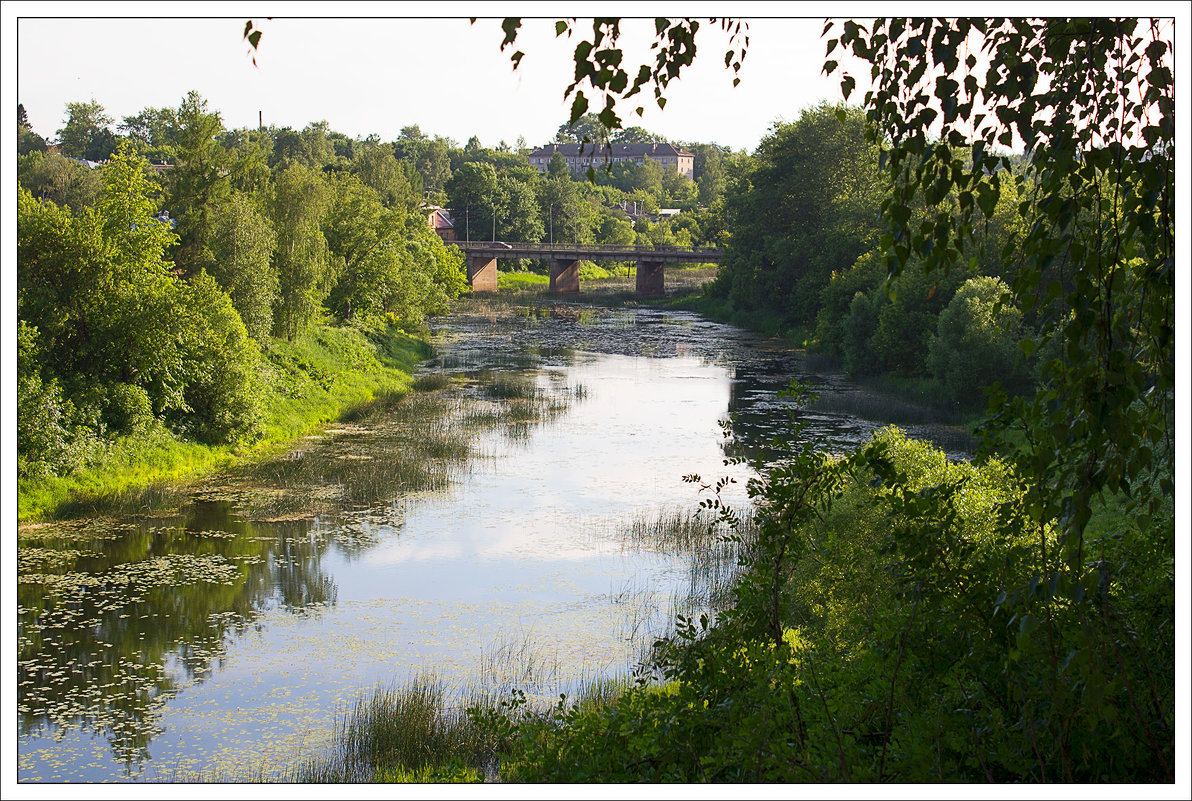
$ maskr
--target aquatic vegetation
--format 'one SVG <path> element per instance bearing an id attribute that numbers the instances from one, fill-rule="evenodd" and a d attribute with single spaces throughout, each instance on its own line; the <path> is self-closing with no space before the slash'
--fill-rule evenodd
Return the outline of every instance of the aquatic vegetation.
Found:
<path id="1" fill-rule="evenodd" d="M 335 782 L 366 782 L 406 777 L 410 775 L 431 777 L 438 782 L 442 775 L 487 777 L 494 774 L 500 738 L 474 723 L 463 709 L 447 705 L 443 686 L 431 678 L 420 678 L 399 689 L 383 688 L 358 699 L 344 717 L 337 721 L 335 745 L 332 753 L 321 759 L 313 759 L 284 778 L 291 781 L 324 783 Z"/>

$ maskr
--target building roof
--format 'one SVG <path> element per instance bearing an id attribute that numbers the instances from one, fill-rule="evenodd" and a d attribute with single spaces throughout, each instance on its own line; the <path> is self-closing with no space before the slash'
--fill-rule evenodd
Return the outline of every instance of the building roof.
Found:
<path id="1" fill-rule="evenodd" d="M 657 157 L 695 156 L 691 152 L 667 143 L 634 143 L 630 144 L 614 143 L 611 147 L 611 156 L 638 157 L 644 156 Z M 599 156 L 604 157 L 609 155 L 609 146 L 598 143 L 554 143 L 536 149 L 530 153 L 530 157 L 548 157 L 557 152 L 567 157 L 586 156 Z"/>

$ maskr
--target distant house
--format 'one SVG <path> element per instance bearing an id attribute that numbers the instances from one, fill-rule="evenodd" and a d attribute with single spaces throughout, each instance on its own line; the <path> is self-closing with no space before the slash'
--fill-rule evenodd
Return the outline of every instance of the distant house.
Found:
<path id="1" fill-rule="evenodd" d="M 591 143 L 583 144 L 549 144 L 531 152 L 529 156 L 530 164 L 545 173 L 554 154 L 559 152 L 566 160 L 569 168 L 574 175 L 586 172 L 589 167 L 599 168 L 607 163 L 633 162 L 640 165 L 646 159 L 653 160 L 665 168 L 672 168 L 694 180 L 693 169 L 694 154 L 666 143 L 613 144 L 609 146 Z"/>
<path id="2" fill-rule="evenodd" d="M 445 209 L 436 205 L 422 204 L 422 208 L 427 215 L 428 223 L 433 231 L 442 238 L 444 242 L 452 242 L 456 241 L 454 229 L 454 223 L 449 212 Z"/>

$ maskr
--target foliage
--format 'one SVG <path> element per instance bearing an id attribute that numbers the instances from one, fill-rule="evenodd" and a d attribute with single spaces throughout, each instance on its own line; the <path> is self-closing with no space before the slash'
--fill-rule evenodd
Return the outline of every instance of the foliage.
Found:
<path id="1" fill-rule="evenodd" d="M 384 206 L 410 211 L 414 209 L 421 194 L 421 187 L 415 187 L 410 177 L 394 156 L 392 150 L 377 144 L 361 148 L 352 160 L 352 172 L 357 175 L 364 184 L 377 192 Z"/>
<path id="2" fill-rule="evenodd" d="M 180 344 L 184 368 L 183 406 L 165 419 L 172 429 L 200 443 L 217 444 L 256 440 L 262 432 L 260 350 L 248 334 L 230 299 L 208 274 L 201 272 L 184 285 L 178 311 L 180 318 Z"/>
<path id="3" fill-rule="evenodd" d="M 40 370 L 36 329 L 21 319 L 18 323 L 17 432 L 18 476 L 44 475 L 69 469 L 72 459 L 70 421 L 72 408 L 64 398 L 56 380 L 43 381 Z"/>
<path id="4" fill-rule="evenodd" d="M 33 152 L 43 152 L 47 149 L 44 138 L 33 132 L 29 125 L 26 112 L 23 104 L 18 104 L 18 117 L 17 121 L 18 129 L 17 135 L 18 145 L 18 156 L 23 156 Z"/>
<path id="5" fill-rule="evenodd" d="M 172 161 L 176 152 L 177 130 L 178 120 L 174 109 L 147 107 L 136 115 L 124 117 L 119 129 L 135 146 L 138 152 L 151 160 Z"/>
<path id="6" fill-rule="evenodd" d="M 727 202 L 733 235 L 726 247 L 724 270 L 713 291 L 726 297 L 740 310 L 758 309 L 780 315 L 788 325 L 810 325 L 815 319 L 820 293 L 829 282 L 833 271 L 844 269 L 874 245 L 878 235 L 877 214 L 882 184 L 875 167 L 876 149 L 866 142 L 865 117 L 856 109 L 823 105 L 804 111 L 796 123 L 779 125 L 758 145 L 744 191 L 732 193 Z"/>
<path id="7" fill-rule="evenodd" d="M 47 153 L 35 152 L 18 158 L 18 182 L 37 198 L 50 200 L 59 206 L 67 206 L 76 214 L 97 203 L 103 188 L 103 181 L 99 171 L 91 169 L 77 161 L 52 152 Z"/>
<path id="8" fill-rule="evenodd" d="M 228 175 L 228 153 L 218 141 L 224 131 L 220 114 L 208 111 L 207 102 L 192 90 L 183 100 L 174 116 L 176 164 L 168 173 L 169 207 L 179 221 L 180 246 L 175 256 L 176 263 L 190 275 L 212 265 L 211 254 L 208 245 L 213 215 L 227 200 L 230 190 Z"/>
<path id="9" fill-rule="evenodd" d="M 316 320 L 323 301 L 331 290 L 333 273 L 326 240 L 320 227 L 330 200 L 329 192 L 320 175 L 298 161 L 283 168 L 276 175 L 270 213 L 278 240 L 274 254 L 274 265 L 279 281 L 279 298 L 273 322 L 273 333 L 290 340 Z"/>
<path id="10" fill-rule="evenodd" d="M 96 207 L 77 217 L 49 202 L 39 202 L 22 188 L 18 195 L 18 316 L 25 328 L 27 345 L 21 357 L 25 401 L 17 413 L 27 430 L 44 426 L 50 445 L 27 437 L 26 463 L 41 461 L 52 473 L 70 470 L 86 455 L 88 438 L 128 433 L 146 428 L 150 415 L 205 442 L 225 442 L 255 435 L 258 400 L 256 392 L 257 355 L 228 299 L 205 274 L 190 284 L 174 275 L 164 255 L 176 240 L 169 227 L 151 218 L 156 205 L 148 196 L 152 186 L 141 160 L 123 143 L 103 173 L 106 190 Z M 71 430 L 69 445 L 76 459 L 53 455 L 69 444 L 59 431 Z"/>
<path id="11" fill-rule="evenodd" d="M 1025 358 L 1017 346 L 1021 339 L 1022 314 L 1009 300 L 1009 287 L 999 279 L 991 277 L 974 277 L 964 283 L 939 315 L 936 334 L 932 339 L 928 355 L 928 365 L 932 374 L 943 383 L 950 396 L 963 403 L 971 404 L 980 397 L 983 388 L 999 382 L 1010 391 L 1021 392 L 1029 386 L 1030 375 Z"/>
<path id="12" fill-rule="evenodd" d="M 603 108 L 596 113 L 596 120 L 606 131 L 623 128 L 622 119 L 616 112 L 616 100 L 630 98 L 648 87 L 652 88 L 656 104 L 661 110 L 666 104 L 665 91 L 670 81 L 678 77 L 683 67 L 690 65 L 696 54 L 695 38 L 700 27 L 699 21 L 686 19 L 680 20 L 655 19 L 654 41 L 650 47 L 657 52 L 654 64 L 641 64 L 633 75 L 623 64 L 624 53 L 617 45 L 621 32 L 621 20 L 616 18 L 594 18 L 591 39 L 581 39 L 574 50 L 575 80 L 564 90 L 564 99 L 573 99 L 568 125 L 576 125 L 590 108 L 583 86 L 605 98 Z M 724 19 L 719 21 L 721 29 L 729 35 L 729 48 L 725 54 L 725 66 L 731 68 L 736 76 L 744 59 L 748 42 L 748 27 L 739 21 Z M 507 17 L 501 23 L 505 36 L 500 50 L 515 44 L 522 20 Z M 570 38 L 577 31 L 575 18 L 555 22 L 556 35 Z M 523 52 L 515 49 L 510 57 L 515 69 L 519 66 Z M 645 109 L 639 105 L 634 112 L 640 117 Z M 607 142 L 607 135 L 597 141 Z M 733 77 L 734 86 L 741 80 Z"/>
<path id="13" fill-rule="evenodd" d="M 208 243 L 212 256 L 211 274 L 228 294 L 242 321 L 249 336 L 260 342 L 267 341 L 273 322 L 273 307 L 279 295 L 279 279 L 271 260 L 276 240 L 268 221 L 250 199 L 241 193 L 233 193 L 227 202 L 213 215 L 211 233 Z"/>
<path id="14" fill-rule="evenodd" d="M 499 713 L 474 710 L 473 717 L 509 743 L 501 765 L 504 780 L 523 781 L 941 782 L 1163 780 L 1172 759 L 1173 643 L 1161 614 L 1166 594 L 1151 582 L 1169 580 L 1172 568 L 1160 545 L 1139 554 L 1143 564 L 1127 573 L 1093 570 L 1080 581 L 1079 601 L 1067 600 L 1064 585 L 1028 582 L 1029 591 L 1011 589 L 1036 570 L 1043 548 L 1056 547 L 1060 530 L 1029 525 L 1024 487 L 1010 464 L 993 460 L 981 465 L 948 462 L 943 453 L 890 428 L 878 432 L 868 446 L 845 460 L 832 461 L 794 438 L 779 444 L 783 456 L 755 484 L 759 529 L 744 551 L 748 572 L 734 591 L 733 605 L 716 620 L 678 618 L 676 634 L 655 644 L 654 665 L 634 686 L 613 699 L 559 703 L 547 712 L 529 713 L 516 693 Z M 703 504 L 727 522 L 736 516 L 720 503 L 721 481 Z M 1124 544 L 1111 534 L 1099 544 L 1108 554 Z M 1119 520 L 1114 504 L 1098 511 L 1099 520 Z M 1101 621 L 1094 639 L 1086 640 L 1089 614 Z M 1149 648 L 1141 643 L 1159 644 L 1160 658 L 1146 665 Z"/>
<path id="15" fill-rule="evenodd" d="M 94 99 L 89 102 L 73 102 L 67 104 L 68 120 L 64 127 L 57 131 L 62 154 L 69 157 L 100 161 L 107 159 L 114 152 L 117 142 L 116 138 L 110 128 L 113 119 L 106 114 L 102 106 Z"/>
<path id="16" fill-rule="evenodd" d="M 1144 520 L 1155 514 L 1173 488 L 1170 470 L 1174 380 L 1174 101 L 1167 22 L 1116 19 L 942 20 L 877 20 L 871 32 L 850 20 L 830 43 L 872 63 L 873 88 L 864 98 L 869 119 L 889 144 L 881 156 L 892 187 L 882 206 L 892 231 L 882 239 L 892 273 L 915 257 L 929 269 L 948 270 L 996 207 L 1004 184 L 1016 183 L 1025 225 L 1007 244 L 1002 258 L 1015 262 L 1012 293 L 1037 329 L 1023 344 L 1027 356 L 1056 341 L 1062 354 L 1043 365 L 1043 383 L 1033 400 L 993 398 L 986 447 L 1007 453 L 1021 472 L 1030 497 L 1026 507 L 1035 526 L 1059 525 L 1060 545 L 1039 567 L 1038 582 L 1064 581 L 1070 597 L 1086 573 L 1091 555 L 1084 535 L 1097 498 L 1122 491 Z M 914 228 L 910 209 L 915 202 L 936 203 L 949 192 L 958 198 Z M 1018 144 L 1032 155 L 1020 175 L 997 149 Z M 989 62 L 982 75 L 966 41 L 972 36 Z M 847 96 L 856 82 L 844 73 L 841 86 Z M 931 124 L 942 125 L 938 137 L 928 137 Z"/>

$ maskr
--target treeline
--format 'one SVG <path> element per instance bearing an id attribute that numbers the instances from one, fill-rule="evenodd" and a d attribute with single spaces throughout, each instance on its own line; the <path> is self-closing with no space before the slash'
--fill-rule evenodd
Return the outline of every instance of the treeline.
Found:
<path id="1" fill-rule="evenodd" d="M 278 345 L 328 322 L 377 335 L 390 326 L 416 331 L 467 287 L 461 252 L 445 245 L 426 223 L 418 168 L 395 157 L 392 146 L 345 139 L 317 123 L 300 132 L 225 130 L 218 113 L 192 91 L 176 109 L 148 109 L 124 122 L 117 136 L 98 104 L 71 104 L 57 154 L 29 130 L 20 108 L 18 227 L 18 455 L 20 476 L 66 475 L 89 459 L 102 443 L 160 424 L 182 439 L 208 444 L 251 442 L 261 436 L 266 399 L 277 371 L 270 361 Z"/>
<path id="2" fill-rule="evenodd" d="M 374 136 L 353 139 L 318 121 L 303 128 L 226 129 L 219 114 L 193 91 L 175 108 L 147 108 L 117 124 L 97 101 L 71 103 L 54 145 L 31 130 L 23 106 L 18 107 L 19 251 L 19 455 L 21 476 L 63 475 L 81 465 L 99 442 L 140 431 L 156 420 L 179 437 L 210 444 L 250 442 L 259 436 L 275 341 L 292 341 L 316 325 L 420 329 L 427 315 L 441 313 L 466 287 L 462 253 L 442 241 L 428 225 L 428 206 L 451 209 L 458 238 L 624 244 L 648 247 L 718 243 L 725 238 L 724 209 L 726 184 L 746 157 L 715 145 L 679 142 L 695 154 L 696 181 L 649 160 L 601 170 L 595 182 L 571 174 L 560 156 L 544 174 L 530 165 L 525 141 L 486 148 L 474 136 L 463 146 L 410 125 L 391 143 Z M 589 141 L 602 135 L 592 115 L 558 131 L 559 141 Z M 617 141 L 660 141 L 640 128 L 617 133 Z M 547 261 L 522 260 L 508 267 L 546 271 Z"/>
<path id="3" fill-rule="evenodd" d="M 858 376 L 890 375 L 934 386 L 936 398 L 971 406 L 983 400 L 983 389 L 996 381 L 1015 393 L 1027 390 L 1034 380 L 1040 353 L 1028 360 L 1018 347 L 1031 320 L 1009 298 L 1015 259 L 1003 249 L 1024 226 L 1013 184 L 997 200 L 992 219 L 961 255 L 962 269 L 929 275 L 913 262 L 892 282 L 883 258 L 888 246 L 881 212 L 889 181 L 880 166 L 878 145 L 866 138 L 866 113 L 854 107 L 822 105 L 804 111 L 796 122 L 777 124 L 751 157 L 725 202 L 729 228 L 724 268 L 709 292 L 713 311 L 741 323 L 793 335 L 814 350 L 836 357 L 847 371 Z M 936 208 L 920 204 L 915 221 L 930 237 Z M 951 205 L 957 198 L 945 196 L 938 204 Z"/>

